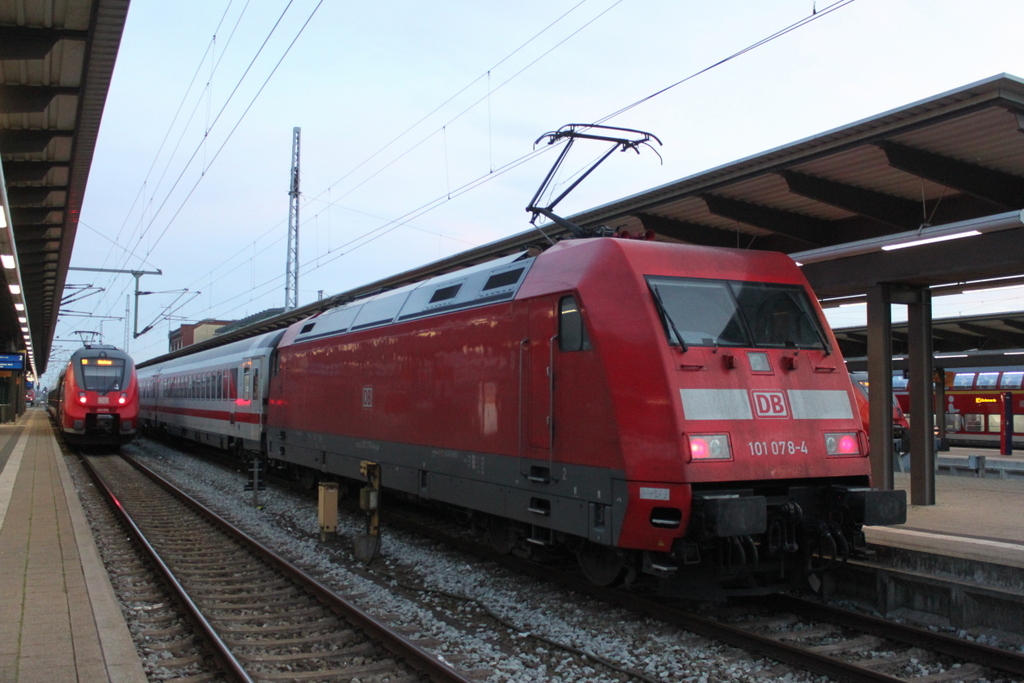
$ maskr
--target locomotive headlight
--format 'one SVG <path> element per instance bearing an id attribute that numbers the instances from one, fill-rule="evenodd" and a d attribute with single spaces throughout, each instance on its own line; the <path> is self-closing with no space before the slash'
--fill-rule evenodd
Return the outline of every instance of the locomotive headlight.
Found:
<path id="1" fill-rule="evenodd" d="M 691 456 L 693 460 L 727 460 L 732 458 L 731 449 L 728 435 L 724 434 L 718 434 L 714 435 L 688 435 Z"/>
<path id="2" fill-rule="evenodd" d="M 861 455 L 861 450 L 857 432 L 851 433 L 831 433 L 825 434 L 825 439 L 826 451 L 828 455 Z"/>
<path id="3" fill-rule="evenodd" d="M 119 397 L 118 402 L 120 405 L 124 405 L 126 403 L 127 399 L 127 394 L 124 392 L 122 392 Z"/>
<path id="4" fill-rule="evenodd" d="M 87 400 L 85 392 L 80 391 L 79 394 L 78 399 L 81 404 L 85 404 Z"/>

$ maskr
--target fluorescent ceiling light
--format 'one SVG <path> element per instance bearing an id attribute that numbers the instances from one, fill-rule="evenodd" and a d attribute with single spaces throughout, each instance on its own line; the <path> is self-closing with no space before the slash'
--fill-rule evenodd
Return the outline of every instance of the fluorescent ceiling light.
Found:
<path id="1" fill-rule="evenodd" d="M 1016 351 L 1012 352 L 1004 352 L 1003 356 L 1004 355 L 1010 356 L 1019 355 L 1024 355 L 1024 351 Z"/>
<path id="2" fill-rule="evenodd" d="M 0 254 L 0 262 L 2 262 L 3 267 L 7 269 L 15 269 L 16 263 L 13 255 L 7 254 Z"/>
<path id="3" fill-rule="evenodd" d="M 0 206 L 0 229 L 8 228 L 7 227 L 6 215 Z"/>
<path id="4" fill-rule="evenodd" d="M 19 303 L 15 302 L 14 306 L 17 311 L 23 311 L 25 310 L 25 306 L 23 303 Z"/>
<path id="5" fill-rule="evenodd" d="M 21 289 L 20 285 L 16 284 L 9 284 L 9 289 L 11 293 L 16 295 L 21 294 Z"/>
<path id="6" fill-rule="evenodd" d="M 18 319 L 19 323 L 27 323 L 27 318 L 25 317 L 19 317 Z"/>
<path id="7" fill-rule="evenodd" d="M 937 355 L 933 357 L 936 359 L 962 358 L 967 358 L 969 354 L 954 354 L 952 355 Z"/>
<path id="8" fill-rule="evenodd" d="M 902 243 L 882 246 L 882 251 L 889 251 L 928 244 L 974 236 L 983 234 L 977 230 L 971 230 L 947 235 L 943 235 Z"/>

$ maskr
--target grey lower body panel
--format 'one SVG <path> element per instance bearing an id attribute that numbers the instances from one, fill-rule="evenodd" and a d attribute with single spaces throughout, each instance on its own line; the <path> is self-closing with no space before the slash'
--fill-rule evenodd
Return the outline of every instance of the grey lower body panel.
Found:
<path id="1" fill-rule="evenodd" d="M 268 432 L 268 456 L 273 461 L 306 467 L 325 474 L 360 480 L 360 461 L 372 461 L 380 464 L 383 487 L 430 500 L 474 510 L 556 532 L 574 535 L 603 545 L 617 545 L 626 510 L 625 477 L 623 471 L 520 458 L 515 456 L 448 449 L 419 445 L 272 428 Z M 547 477 L 530 477 L 531 468 L 550 473 Z"/>

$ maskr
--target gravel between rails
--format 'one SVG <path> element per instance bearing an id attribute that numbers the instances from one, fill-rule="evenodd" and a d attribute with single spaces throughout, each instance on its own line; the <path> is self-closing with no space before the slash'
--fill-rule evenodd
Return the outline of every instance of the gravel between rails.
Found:
<path id="1" fill-rule="evenodd" d="M 598 682 L 651 681 L 709 683 L 732 681 L 826 681 L 683 631 L 463 556 L 427 540 L 384 529 L 380 558 L 365 568 L 352 559 L 351 537 L 364 531 L 364 518 L 340 512 L 337 538 L 321 544 L 315 498 L 272 486 L 259 493 L 261 509 L 252 507 L 252 493 L 242 490 L 246 476 L 144 438 L 123 449 L 268 546 L 377 617 L 399 627 L 418 644 L 474 678 L 496 683 L 507 681 Z"/>

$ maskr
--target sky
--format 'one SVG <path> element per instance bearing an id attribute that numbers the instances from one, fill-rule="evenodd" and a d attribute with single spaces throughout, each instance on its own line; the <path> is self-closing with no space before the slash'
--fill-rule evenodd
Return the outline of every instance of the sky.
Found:
<path id="1" fill-rule="evenodd" d="M 284 304 L 292 129 L 301 127 L 299 274 L 299 306 L 530 228 L 526 206 L 554 161 L 553 148 L 532 156 L 537 138 L 566 124 L 594 122 L 690 76 L 694 77 L 605 123 L 653 132 L 664 144 L 658 153 L 614 155 L 559 205 L 561 215 L 569 215 L 1002 73 L 1024 76 L 1024 51 L 1018 47 L 1024 4 L 1016 0 L 737 0 L 713 3 L 682 0 L 524 0 L 503 3 L 395 0 L 375 4 L 322 0 L 134 0 L 130 8 L 93 158 L 71 267 L 162 271 L 142 277 L 138 329 L 152 328 L 134 339 L 134 309 L 126 316 L 132 276 L 69 271 L 63 307 L 49 366 L 53 372 L 80 342 L 75 330 L 101 331 L 104 342 L 126 347 L 138 362 L 166 353 L 171 329 L 204 319 L 233 320 Z M 1023 308 L 1024 289 L 1019 288 L 935 300 L 935 318 Z M 829 310 L 833 327 L 864 325 L 864 306 Z M 561 182 L 605 149 L 577 144 Z M 812 16 L 813 20 L 707 71 L 708 67 Z"/>

